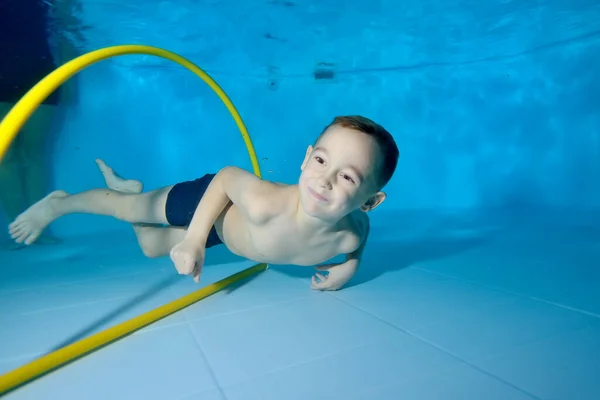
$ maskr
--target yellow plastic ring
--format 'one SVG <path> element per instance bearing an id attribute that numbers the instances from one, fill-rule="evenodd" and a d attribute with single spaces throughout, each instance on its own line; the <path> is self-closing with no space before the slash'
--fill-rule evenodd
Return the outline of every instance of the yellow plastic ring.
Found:
<path id="1" fill-rule="evenodd" d="M 268 264 L 260 263 L 239 272 L 166 304 L 80 340 L 43 356 L 0 376 L 0 396 L 14 390 L 19 387 L 103 347 L 180 310 L 196 302 L 214 294 L 234 283 L 247 278 L 254 274 L 262 272 L 268 268 Z"/>
<path id="2" fill-rule="evenodd" d="M 251 161 L 254 172 L 257 176 L 261 177 L 260 169 L 253 145 L 247 130 L 237 110 L 226 94 L 214 80 L 203 70 L 188 60 L 176 54 L 160 48 L 142 45 L 120 45 L 100 49 L 85 54 L 68 62 L 55 70 L 44 78 L 27 93 L 22 98 L 11 110 L 0 123 L 0 162 L 21 128 L 37 107 L 55 90 L 63 83 L 76 73 L 90 65 L 107 58 L 121 55 L 134 54 L 146 54 L 158 56 L 172 61 L 190 70 L 202 79 L 219 97 L 232 115 L 246 145 Z"/>
<path id="3" fill-rule="evenodd" d="M 244 139 L 256 175 L 261 177 L 260 169 L 252 143 L 246 128 L 239 114 L 226 94 L 208 74 L 185 58 L 171 52 L 155 47 L 139 45 L 123 45 L 100 49 L 83 55 L 61 66 L 38 83 L 17 103 L 0 123 L 0 162 L 4 156 L 8 148 L 24 124 L 34 111 L 52 92 L 73 75 L 84 68 L 96 62 L 113 56 L 129 54 L 148 54 L 166 58 L 183 66 L 193 72 L 206 82 L 221 99 L 231 113 Z M 221 290 L 231 284 L 268 269 L 266 264 L 257 264 L 181 298 L 53 352 L 0 376 L 0 396 L 26 383 L 127 335 Z"/>

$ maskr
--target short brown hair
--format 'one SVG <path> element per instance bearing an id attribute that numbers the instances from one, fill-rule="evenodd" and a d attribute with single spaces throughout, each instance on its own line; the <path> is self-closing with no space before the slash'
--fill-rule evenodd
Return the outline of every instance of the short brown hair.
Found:
<path id="1" fill-rule="evenodd" d="M 399 156 L 399 150 L 392 135 L 382 126 L 367 118 L 362 116 L 337 116 L 323 131 L 316 140 L 318 141 L 329 128 L 336 125 L 342 127 L 356 130 L 364 133 L 372 137 L 378 143 L 383 158 L 378 176 L 378 182 L 381 189 L 387 184 L 395 172 Z"/>

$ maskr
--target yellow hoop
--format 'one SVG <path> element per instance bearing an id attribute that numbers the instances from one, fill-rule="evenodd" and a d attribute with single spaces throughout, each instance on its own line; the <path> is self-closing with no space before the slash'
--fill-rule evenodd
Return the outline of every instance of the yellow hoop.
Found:
<path id="1" fill-rule="evenodd" d="M 247 148 L 255 175 L 262 177 L 253 145 L 246 128 L 237 110 L 226 94 L 212 78 L 203 70 L 188 60 L 176 54 L 160 48 L 141 45 L 121 45 L 101 49 L 90 52 L 72 60 L 58 68 L 43 79 L 28 92 L 21 99 L 11 110 L 0 123 L 0 162 L 21 128 L 37 107 L 55 90 L 63 83 L 76 73 L 90 65 L 107 58 L 129 54 L 146 54 L 158 56 L 172 61 L 186 68 L 201 78 L 219 97 L 228 109 L 240 131 Z"/>
<path id="2" fill-rule="evenodd" d="M 91 64 L 110 57 L 128 54 L 149 54 L 165 58 L 180 64 L 196 74 L 207 83 L 225 104 L 235 121 L 245 142 L 255 174 L 261 178 L 260 169 L 251 139 L 242 120 L 230 99 L 212 78 L 204 71 L 183 57 L 160 48 L 140 45 L 123 45 L 100 49 L 83 55 L 63 65 L 51 73 L 37 84 L 17 103 L 0 123 L 0 162 L 14 139 L 24 124 L 34 111 L 52 92 L 73 75 Z M 266 264 L 257 264 L 181 298 L 53 352 L 0 376 L 0 395 L 13 390 L 22 385 L 93 351 L 188 306 L 221 290 L 231 284 L 268 268 Z"/>
<path id="3" fill-rule="evenodd" d="M 126 321 L 73 343 L 37 359 L 0 376 L 0 396 L 65 365 L 94 351 L 126 336 L 142 328 L 182 309 L 219 291 L 236 282 L 267 269 L 267 264 L 257 264 L 253 266 L 166 304 Z"/>

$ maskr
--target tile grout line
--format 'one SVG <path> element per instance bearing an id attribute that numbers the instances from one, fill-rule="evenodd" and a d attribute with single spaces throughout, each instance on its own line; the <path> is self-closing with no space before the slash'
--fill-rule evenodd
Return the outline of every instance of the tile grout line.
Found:
<path id="1" fill-rule="evenodd" d="M 476 370 L 498 381 L 503 383 L 508 386 L 536 400 L 542 400 L 542 399 L 529 392 L 502 378 L 497 376 L 490 372 L 470 362 L 439 346 L 434 343 L 423 338 L 415 334 L 409 333 L 413 337 L 446 354 L 460 362 L 462 362 L 467 365 Z"/>
<path id="2" fill-rule="evenodd" d="M 216 385 L 216 387 L 219 392 L 224 400 L 227 400 L 227 397 L 224 392 L 221 384 L 217 377 L 211 364 L 201 344 L 199 339 L 196 335 L 189 321 L 186 321 L 186 326 L 189 332 L 192 336 L 196 345 L 200 352 L 207 366 L 209 372 Z"/>
<path id="3" fill-rule="evenodd" d="M 595 313 L 561 304 L 531 296 L 526 295 L 519 293 L 510 291 L 506 289 L 491 286 L 478 282 L 446 274 L 417 267 L 409 267 L 415 270 L 421 271 L 429 274 L 442 276 L 456 281 L 468 283 L 477 286 L 490 290 L 507 294 L 517 297 L 523 298 L 557 307 L 596 318 L 600 318 L 600 315 Z"/>
<path id="4" fill-rule="evenodd" d="M 111 297 L 100 299 L 79 303 L 73 303 L 55 307 L 40 309 L 18 313 L 12 315 L 19 315 L 23 316 L 36 315 L 36 314 L 52 312 L 80 307 L 81 306 L 86 306 L 110 302 L 117 300 L 125 299 L 129 299 L 129 296 L 119 296 L 115 297 Z"/>
<path id="5" fill-rule="evenodd" d="M 296 297 L 292 299 L 278 301 L 247 308 L 206 316 L 198 318 L 189 318 L 184 312 L 188 307 L 170 315 L 171 316 L 176 314 L 180 312 L 184 315 L 185 321 L 181 322 L 176 322 L 169 324 L 161 325 L 163 326 L 150 327 L 150 325 L 140 330 L 138 333 L 146 332 L 178 326 L 183 325 L 187 323 L 203 321 L 209 320 L 223 316 L 234 315 L 239 313 L 261 309 L 272 305 L 283 304 L 292 302 L 309 297 L 307 296 L 300 297 Z M 192 305 L 188 306 L 191 307 Z"/>
<path id="6" fill-rule="evenodd" d="M 174 326 L 181 325 L 185 325 L 188 331 L 191 335 L 203 359 L 207 366 L 209 373 L 216 385 L 217 389 L 222 396 L 223 400 L 228 400 L 224 392 L 210 362 L 195 333 L 192 327 L 190 319 L 187 317 L 186 312 L 182 313 L 185 322 L 178 324 L 174 324 Z M 172 296 L 178 299 L 178 294 L 174 290 L 172 286 L 169 286 L 168 289 Z"/>
<path id="7" fill-rule="evenodd" d="M 54 284 L 45 284 L 35 287 L 37 286 L 23 288 L 19 288 L 10 290 L 4 290 L 0 289 L 0 296 L 8 296 L 21 293 L 28 292 L 39 292 L 40 290 L 44 290 L 56 288 L 63 288 L 67 287 L 76 286 L 83 284 L 94 282 L 102 281 L 111 280 L 119 278 L 135 276 L 140 275 L 147 275 L 147 273 L 141 272 L 132 272 L 128 273 L 113 275 L 106 276 L 98 278 L 88 278 L 65 282 Z"/>
<path id="8" fill-rule="evenodd" d="M 418 336 L 410 331 L 396 325 L 377 316 L 355 305 L 351 304 L 335 295 L 331 293 L 327 293 L 332 297 L 348 306 L 366 314 L 381 322 L 426 344 L 438 350 L 459 362 L 463 363 L 480 372 L 530 397 L 535 400 L 541 400 L 540 398 L 513 384 L 495 375 L 448 351 L 432 342 Z"/>
<path id="9" fill-rule="evenodd" d="M 228 315 L 237 314 L 241 312 L 249 311 L 264 308 L 276 304 L 283 304 L 293 302 L 309 296 L 307 295 L 273 303 L 273 302 L 241 310 L 238 310 L 222 314 L 219 314 L 198 319 L 190 319 L 187 313 L 182 313 L 186 322 L 176 323 L 168 327 L 185 325 L 192 336 L 203 358 L 207 365 L 210 374 L 216 384 L 217 389 L 224 400 L 228 400 L 223 388 L 228 386 L 222 385 L 218 379 L 208 358 L 200 342 L 193 329 L 191 324 L 195 322 L 218 317 L 224 315 Z M 172 295 L 177 296 L 172 287 L 168 287 Z M 155 329 L 161 329 L 166 327 L 159 327 Z M 183 398 L 189 395 L 184 395 Z M 199 392 L 193 392 L 196 393 L 201 393 Z"/>

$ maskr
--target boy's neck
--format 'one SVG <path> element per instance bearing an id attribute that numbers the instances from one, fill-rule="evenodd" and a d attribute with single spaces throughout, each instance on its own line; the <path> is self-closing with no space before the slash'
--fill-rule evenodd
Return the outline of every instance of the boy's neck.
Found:
<path id="1" fill-rule="evenodd" d="M 313 217 L 307 214 L 302 207 L 300 200 L 300 195 L 298 185 L 289 185 L 289 189 L 293 190 L 293 197 L 295 204 L 296 213 L 295 217 L 299 227 L 303 230 L 306 230 L 312 232 L 317 232 L 321 233 L 334 230 L 340 220 L 330 221 L 324 220 Z"/>

